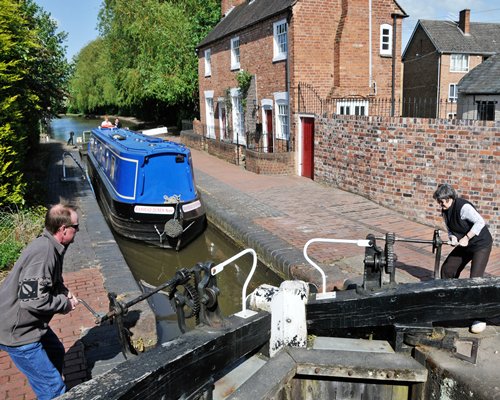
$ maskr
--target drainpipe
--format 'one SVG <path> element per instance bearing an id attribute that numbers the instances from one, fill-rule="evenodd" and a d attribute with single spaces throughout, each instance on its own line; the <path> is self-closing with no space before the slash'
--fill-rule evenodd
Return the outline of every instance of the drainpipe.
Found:
<path id="1" fill-rule="evenodd" d="M 369 87 L 371 91 L 372 89 L 373 80 L 372 63 L 372 0 L 369 0 Z"/>
<path id="2" fill-rule="evenodd" d="M 287 45 L 286 68 L 286 82 L 288 98 L 288 133 L 287 148 L 287 152 L 291 151 L 290 150 L 291 132 L 291 104 L 290 100 L 292 96 L 291 97 L 290 90 L 290 74 L 289 57 L 290 53 L 289 49 L 290 43 L 289 38 L 290 36 L 289 31 L 291 15 L 291 12 L 290 12 L 287 19 Z M 274 134 L 273 136 L 273 143 L 274 141 Z"/>
<path id="3" fill-rule="evenodd" d="M 438 65 L 438 69 L 437 74 L 438 72 L 437 87 L 437 91 L 436 110 L 436 118 L 439 118 L 440 108 L 440 84 L 441 78 L 440 80 L 441 61 L 441 55 L 442 53 L 439 54 Z"/>
<path id="4" fill-rule="evenodd" d="M 397 15 L 393 14 L 393 27 L 392 50 L 392 67 L 391 90 L 391 117 L 394 117 L 395 113 L 395 75 L 396 69 L 395 71 L 396 66 L 395 64 L 396 60 L 397 32 Z"/>

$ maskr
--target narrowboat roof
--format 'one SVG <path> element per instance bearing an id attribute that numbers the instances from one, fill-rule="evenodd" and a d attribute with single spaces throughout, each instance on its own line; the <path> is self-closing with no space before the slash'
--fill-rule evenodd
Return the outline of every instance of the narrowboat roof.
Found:
<path id="1" fill-rule="evenodd" d="M 157 138 L 144 135 L 141 133 L 126 129 L 106 128 L 97 128 L 92 130 L 93 135 L 112 146 L 118 151 L 125 151 L 129 153 L 146 154 L 171 153 L 179 153 L 187 155 L 191 152 L 186 146 L 175 142 L 165 140 L 161 138 Z"/>

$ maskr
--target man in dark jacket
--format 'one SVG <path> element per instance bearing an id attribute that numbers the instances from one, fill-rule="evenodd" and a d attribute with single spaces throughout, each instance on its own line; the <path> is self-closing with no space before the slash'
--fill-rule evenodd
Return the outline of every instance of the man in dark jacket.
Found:
<path id="1" fill-rule="evenodd" d="M 0 349 L 7 352 L 20 371 L 26 375 L 33 390 L 39 399 L 52 399 L 64 393 L 66 389 L 62 377 L 62 370 L 65 350 L 63 345 L 49 326 L 50 319 L 57 313 L 65 314 L 75 309 L 78 301 L 65 286 L 62 275 L 64 254 L 69 244 L 73 242 L 78 228 L 78 215 L 74 207 L 60 204 L 52 206 L 46 213 L 44 232 L 26 247 L 10 273 L 0 287 L 0 310 L 2 317 L 0 328 Z"/>

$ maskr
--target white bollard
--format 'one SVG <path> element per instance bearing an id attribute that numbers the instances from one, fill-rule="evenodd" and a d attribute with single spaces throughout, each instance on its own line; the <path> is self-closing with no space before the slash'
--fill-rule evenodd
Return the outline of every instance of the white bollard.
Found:
<path id="1" fill-rule="evenodd" d="M 283 346 L 300 347 L 307 347 L 307 334 L 306 311 L 305 307 L 309 294 L 309 287 L 307 283 L 302 281 L 284 281 L 280 286 L 279 292 L 273 298 L 271 302 L 271 325 L 270 356 L 273 357 Z"/>

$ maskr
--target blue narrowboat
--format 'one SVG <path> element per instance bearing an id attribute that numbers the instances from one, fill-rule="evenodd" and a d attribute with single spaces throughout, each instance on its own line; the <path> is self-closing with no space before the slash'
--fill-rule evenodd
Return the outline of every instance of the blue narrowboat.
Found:
<path id="1" fill-rule="evenodd" d="M 125 237 L 142 241 L 165 248 L 180 249 L 202 233 L 206 225 L 205 211 L 195 185 L 191 153 L 184 145 L 154 137 L 150 137 L 127 129 L 103 128 L 92 129 L 88 147 L 88 173 L 95 192 L 114 231 Z"/>

